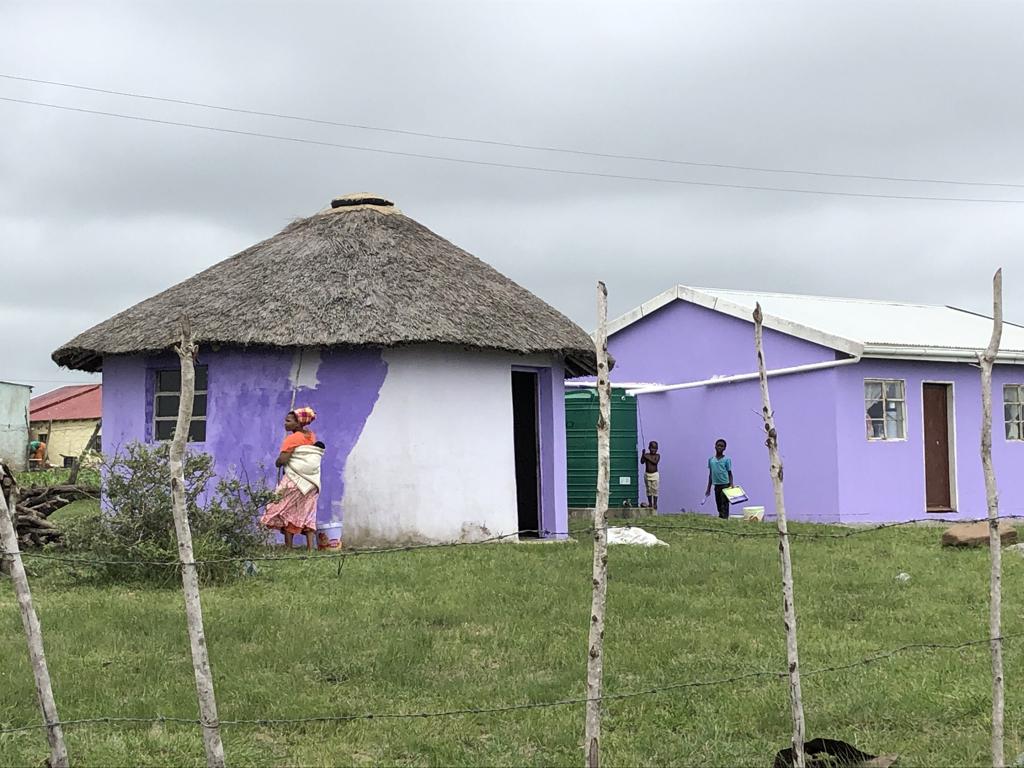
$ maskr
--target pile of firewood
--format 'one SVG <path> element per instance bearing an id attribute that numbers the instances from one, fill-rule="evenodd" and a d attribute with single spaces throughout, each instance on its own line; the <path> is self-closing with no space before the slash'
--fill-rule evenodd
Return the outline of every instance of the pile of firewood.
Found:
<path id="1" fill-rule="evenodd" d="M 34 546 L 39 547 L 51 543 L 59 543 L 63 537 L 60 531 L 48 518 L 54 512 L 76 500 L 97 495 L 97 490 L 83 485 L 68 485 L 22 488 L 18 487 L 12 474 L 5 465 L 0 465 L 0 483 L 9 508 L 12 498 L 18 498 L 13 519 L 20 546 L 27 547 Z"/>
<path id="2" fill-rule="evenodd" d="M 78 499 L 96 495 L 96 491 L 79 485 L 62 485 L 26 489 L 21 491 L 15 512 L 15 526 L 21 546 L 43 546 L 44 544 L 60 542 L 62 535 L 58 528 L 47 519 L 52 513 Z"/>

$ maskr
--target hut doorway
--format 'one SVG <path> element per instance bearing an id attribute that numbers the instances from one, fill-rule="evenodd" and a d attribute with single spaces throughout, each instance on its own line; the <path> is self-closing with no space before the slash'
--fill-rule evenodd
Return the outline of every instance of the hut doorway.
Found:
<path id="1" fill-rule="evenodd" d="M 540 511 L 540 467 L 538 377 L 536 372 L 513 370 L 512 375 L 513 429 L 518 519 L 518 531 L 530 531 L 519 536 L 539 537 L 541 528 Z"/>

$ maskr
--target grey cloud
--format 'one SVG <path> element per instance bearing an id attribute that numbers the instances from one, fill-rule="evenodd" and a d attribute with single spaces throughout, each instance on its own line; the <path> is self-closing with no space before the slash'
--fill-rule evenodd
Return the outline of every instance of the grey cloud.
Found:
<path id="1" fill-rule="evenodd" d="M 1019 140 L 1024 114 L 1016 82 L 1024 66 L 1024 7 L 1014 3 L 518 3 L 479 1 L 375 4 L 279 3 L 32 3 L 8 7 L 0 34 L 0 72 L 357 123 L 597 151 L 775 167 L 1024 183 Z M 4 278 L 0 378 L 82 379 L 52 366 L 48 353 L 85 327 L 281 229 L 290 219 L 318 210 L 335 194 L 363 189 L 388 195 L 409 214 L 512 276 L 585 326 L 593 324 L 593 282 L 608 281 L 612 313 L 622 312 L 677 282 L 950 303 L 984 311 L 992 269 L 1004 264 L 1008 298 L 1020 276 L 1024 206 L 858 199 L 665 185 L 460 165 L 204 132 L 0 102 L 0 257 Z M 567 169 L 731 183 L 936 196 L 1024 197 L 1024 190 L 816 178 L 601 159 L 473 145 L 252 117 L 0 80 L 0 96 L 370 147 Z M 1007 317 L 1024 321 L 1024 311 L 1009 307 Z"/>

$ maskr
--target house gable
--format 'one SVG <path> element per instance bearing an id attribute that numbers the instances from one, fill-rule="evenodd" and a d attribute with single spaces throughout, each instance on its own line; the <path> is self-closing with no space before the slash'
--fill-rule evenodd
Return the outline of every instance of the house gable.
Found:
<path id="1" fill-rule="evenodd" d="M 674 300 L 619 328 L 609 339 L 609 350 L 617 362 L 612 374 L 613 381 L 671 384 L 753 372 L 757 370 L 752 320 L 741 319 L 702 305 L 684 300 Z M 837 360 L 837 348 L 815 343 L 775 329 L 766 329 L 764 336 L 766 362 L 771 369 Z"/>

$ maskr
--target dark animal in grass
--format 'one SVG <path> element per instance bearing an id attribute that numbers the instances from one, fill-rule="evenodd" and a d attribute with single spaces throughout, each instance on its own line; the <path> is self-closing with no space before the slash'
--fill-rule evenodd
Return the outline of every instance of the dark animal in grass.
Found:
<path id="1" fill-rule="evenodd" d="M 843 741 L 819 738 L 803 743 L 807 768 L 887 768 L 895 763 L 898 755 L 875 756 L 864 752 Z M 773 768 L 792 768 L 794 763 L 792 747 L 777 752 L 773 764 Z"/>

